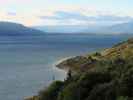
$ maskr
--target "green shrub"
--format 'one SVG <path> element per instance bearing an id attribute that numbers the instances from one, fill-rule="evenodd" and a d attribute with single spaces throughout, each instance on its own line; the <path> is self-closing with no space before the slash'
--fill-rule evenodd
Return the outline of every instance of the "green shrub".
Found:
<path id="1" fill-rule="evenodd" d="M 86 87 L 87 86 L 92 87 L 97 84 L 101 83 L 110 82 L 111 81 L 111 77 L 109 73 L 93 72 L 88 72 L 90 73 L 86 73 L 82 75 L 78 81 L 78 82 L 81 86 L 85 86 Z"/>
<path id="2" fill-rule="evenodd" d="M 96 52 L 92 55 L 95 56 L 101 56 L 101 53 L 100 52 Z"/>
<path id="3" fill-rule="evenodd" d="M 54 82 L 47 88 L 46 89 L 39 92 L 39 96 L 40 100 L 56 100 L 57 98 L 57 96 L 59 92 L 62 88 L 63 84 L 64 83 L 60 81 L 56 81 Z"/>
<path id="4" fill-rule="evenodd" d="M 71 83 L 66 87 L 64 88 L 62 92 L 61 91 L 58 97 L 58 100 L 79 100 L 79 98 L 78 91 L 79 91 L 78 87 L 76 83 Z"/>
<path id="5" fill-rule="evenodd" d="M 118 100 L 128 100 L 128 97 L 121 96 L 116 99 Z"/>
<path id="6" fill-rule="evenodd" d="M 99 84 L 93 88 L 89 94 L 89 95 L 86 100 L 115 100 L 116 96 L 114 84 L 115 83 L 111 82 L 109 83 Z"/>

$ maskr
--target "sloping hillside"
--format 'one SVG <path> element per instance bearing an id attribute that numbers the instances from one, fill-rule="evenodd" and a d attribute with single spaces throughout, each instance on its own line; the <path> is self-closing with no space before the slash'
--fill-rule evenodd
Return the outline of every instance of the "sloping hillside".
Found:
<path id="1" fill-rule="evenodd" d="M 102 66 L 106 66 L 106 64 L 104 65 L 102 63 L 103 63 L 114 60 L 115 59 L 120 58 L 126 60 L 131 60 L 129 59 L 133 58 L 133 38 L 132 38 L 127 41 L 120 43 L 116 45 L 111 48 L 101 51 L 103 52 L 98 52 L 86 55 L 87 56 L 77 56 L 66 60 L 57 65 L 57 67 L 61 68 L 70 69 L 76 71 L 76 70 L 79 71 L 84 71 L 93 70 L 100 64 L 101 64 L 103 65 Z"/>

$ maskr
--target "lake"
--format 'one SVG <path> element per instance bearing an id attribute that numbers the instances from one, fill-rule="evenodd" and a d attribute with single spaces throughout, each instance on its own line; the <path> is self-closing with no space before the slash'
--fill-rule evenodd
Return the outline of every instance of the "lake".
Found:
<path id="1" fill-rule="evenodd" d="M 53 81 L 53 77 L 57 80 L 62 80 L 65 78 L 66 72 L 55 67 L 56 62 L 66 57 L 67 57 L 86 54 L 93 51 L 99 50 L 110 47 L 115 44 L 126 39 L 127 39 L 128 36 L 112 35 L 88 35 L 82 34 L 84 35 L 76 34 L 78 35 L 73 34 L 69 35 L 61 34 L 45 34 L 47 35 L 37 36 L 1 36 L 0 39 L 0 99 L 7 100 L 23 100 L 24 97 L 31 96 L 37 94 L 38 91 L 44 88 L 50 83 Z"/>

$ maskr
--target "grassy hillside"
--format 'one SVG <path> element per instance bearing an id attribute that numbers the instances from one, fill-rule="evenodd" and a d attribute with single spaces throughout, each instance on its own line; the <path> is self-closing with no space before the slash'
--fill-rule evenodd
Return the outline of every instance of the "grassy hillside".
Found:
<path id="1" fill-rule="evenodd" d="M 127 41 L 118 44 L 109 49 L 107 49 L 101 52 L 98 52 L 83 56 L 79 56 L 68 59 L 64 61 L 57 65 L 57 67 L 63 68 L 67 68 L 69 70 L 68 74 L 66 78 L 63 82 L 61 81 L 57 81 L 53 82 L 50 86 L 39 92 L 37 96 L 35 96 L 25 99 L 28 100 L 133 100 L 133 38 L 132 38 Z M 74 71 L 77 74 L 73 74 Z"/>
<path id="2" fill-rule="evenodd" d="M 102 66 L 103 67 L 108 65 L 108 62 L 110 62 L 114 60 L 119 58 L 124 60 L 128 61 L 133 58 L 133 38 L 132 38 L 127 41 L 120 43 L 116 45 L 111 48 L 104 50 L 101 52 L 97 52 L 83 56 L 77 56 L 66 60 L 57 65 L 57 67 L 62 68 L 66 68 L 70 69 L 74 71 L 84 71 L 97 70 L 98 65 L 99 66 Z"/>

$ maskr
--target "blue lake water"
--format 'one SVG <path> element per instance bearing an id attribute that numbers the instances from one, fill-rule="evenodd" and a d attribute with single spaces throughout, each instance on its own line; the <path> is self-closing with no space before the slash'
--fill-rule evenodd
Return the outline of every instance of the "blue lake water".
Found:
<path id="1" fill-rule="evenodd" d="M 0 100 L 23 100 L 24 97 L 30 96 L 36 94 L 39 90 L 44 88 L 53 80 L 53 76 L 58 80 L 63 80 L 65 77 L 65 72 L 59 69 L 54 66 L 56 62 L 57 62 L 63 58 L 71 56 L 73 56 L 85 54 L 96 50 L 100 50 L 104 48 L 110 47 L 115 44 L 127 38 L 128 37 L 122 36 L 106 36 L 78 35 L 59 35 L 49 34 L 51 35 L 37 36 L 27 36 L 29 37 L 24 36 L 6 37 L 4 36 L 0 37 Z"/>

